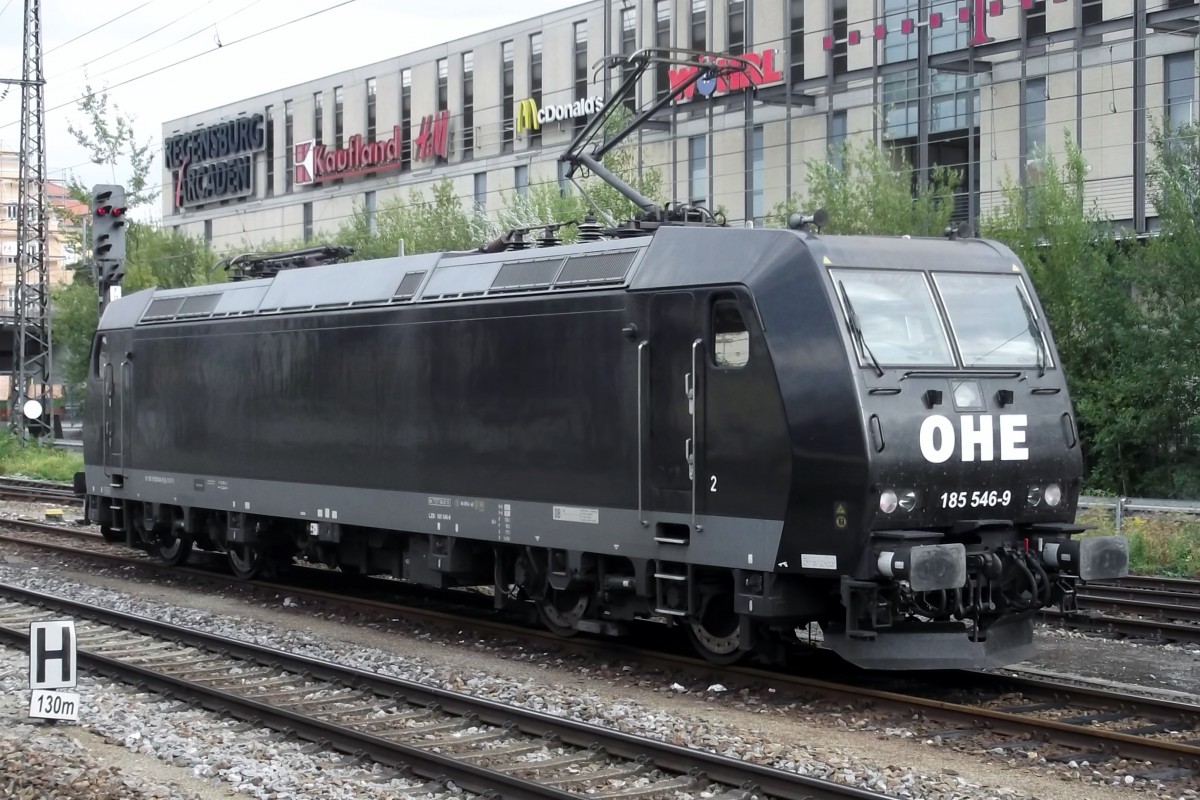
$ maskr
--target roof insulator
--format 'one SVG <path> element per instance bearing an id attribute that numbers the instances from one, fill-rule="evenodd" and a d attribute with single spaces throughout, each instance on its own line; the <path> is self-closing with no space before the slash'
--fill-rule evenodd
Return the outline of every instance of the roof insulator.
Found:
<path id="1" fill-rule="evenodd" d="M 582 242 L 600 241 L 604 238 L 602 233 L 603 228 L 598 222 L 595 217 L 589 214 L 585 217 L 583 221 L 577 225 L 578 234 L 577 241 Z"/>

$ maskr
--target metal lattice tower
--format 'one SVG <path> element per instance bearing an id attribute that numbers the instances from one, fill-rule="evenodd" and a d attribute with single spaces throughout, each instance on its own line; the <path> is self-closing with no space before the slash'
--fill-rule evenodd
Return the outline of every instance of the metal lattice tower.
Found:
<path id="1" fill-rule="evenodd" d="M 18 222 L 13 355 L 13 369 L 9 401 L 10 424 L 22 440 L 53 433 L 51 399 L 51 327 L 49 309 L 50 291 L 47 259 L 48 225 L 45 191 L 45 116 L 41 13 L 41 0 L 25 0 L 19 166 L 18 175 Z M 31 399 L 41 403 L 43 427 L 23 423 L 22 407 Z"/>

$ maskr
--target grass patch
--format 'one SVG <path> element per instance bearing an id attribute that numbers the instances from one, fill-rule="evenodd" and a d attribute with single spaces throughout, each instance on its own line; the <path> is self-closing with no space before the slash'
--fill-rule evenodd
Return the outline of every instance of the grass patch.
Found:
<path id="1" fill-rule="evenodd" d="M 59 449 L 47 444 L 30 444 L 23 447 L 7 429 L 0 432 L 0 474 L 56 481 L 71 482 L 75 473 L 83 470 L 83 460 L 82 453 Z"/>
<path id="2" fill-rule="evenodd" d="M 1200 577 L 1200 520 L 1194 516 L 1156 513 L 1127 514 L 1123 518 L 1121 532 L 1129 538 L 1130 572 L 1140 574 L 1179 577 Z M 1077 516 L 1077 523 L 1097 527 L 1087 535 L 1107 535 L 1115 533 L 1114 509 L 1090 508 L 1081 510 Z"/>

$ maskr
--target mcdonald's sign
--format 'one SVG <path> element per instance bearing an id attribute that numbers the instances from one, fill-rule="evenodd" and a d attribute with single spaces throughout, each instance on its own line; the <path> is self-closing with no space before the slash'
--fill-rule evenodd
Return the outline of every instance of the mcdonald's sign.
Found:
<path id="1" fill-rule="evenodd" d="M 542 124 L 555 121 L 563 121 L 596 113 L 604 108 L 605 102 L 601 97 L 592 96 L 566 104 L 539 107 L 535 98 L 527 98 L 519 102 L 515 112 L 515 130 L 518 134 L 526 130 L 539 130 Z"/>
<path id="2" fill-rule="evenodd" d="M 536 101 L 532 98 L 527 98 L 519 102 L 516 113 L 515 128 L 517 135 L 528 129 L 540 130 L 540 123 L 538 119 L 538 107 Z"/>

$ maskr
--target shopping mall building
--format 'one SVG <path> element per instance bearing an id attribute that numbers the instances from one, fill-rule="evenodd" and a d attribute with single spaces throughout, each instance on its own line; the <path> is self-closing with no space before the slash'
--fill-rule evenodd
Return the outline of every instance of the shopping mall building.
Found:
<path id="1" fill-rule="evenodd" d="M 633 139 L 640 168 L 660 170 L 670 197 L 724 209 L 732 222 L 760 221 L 776 202 L 806 189 L 806 161 L 828 158 L 831 143 L 864 136 L 908 155 L 918 181 L 934 165 L 953 165 L 961 176 L 955 216 L 973 220 L 997 206 L 1004 181 L 1038 181 L 1044 153 L 1062 151 L 1065 134 L 1081 144 L 1087 164 L 1086 193 L 1090 205 L 1141 234 L 1157 225 L 1146 179 L 1155 128 L 1193 120 L 1197 86 L 1197 28 L 1200 6 L 1189 0 L 727 0 L 593 0 L 570 8 L 164 123 L 163 222 L 221 248 L 328 237 L 359 208 L 371 218 L 384 203 L 449 179 L 460 197 L 493 213 L 537 183 L 565 184 L 557 160 L 577 129 L 615 92 L 621 74 L 592 70 L 602 55 L 665 45 L 749 56 L 759 67 L 748 81 L 707 84 L 662 110 Z M 642 78 L 636 101 L 647 105 L 688 74 L 663 68 Z"/>

